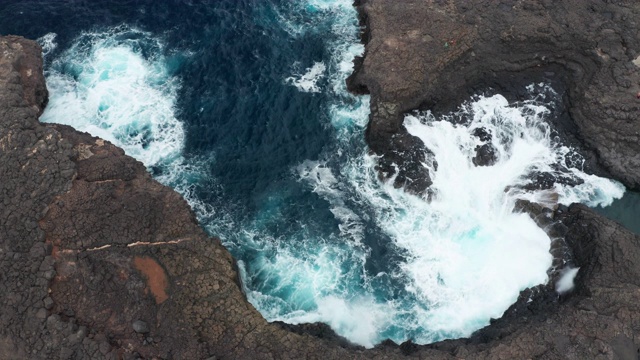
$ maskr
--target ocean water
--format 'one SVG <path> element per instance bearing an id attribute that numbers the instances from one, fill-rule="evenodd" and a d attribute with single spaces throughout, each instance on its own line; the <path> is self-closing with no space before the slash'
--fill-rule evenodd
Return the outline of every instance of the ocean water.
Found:
<path id="1" fill-rule="evenodd" d="M 438 117 L 428 112 L 407 115 L 404 126 L 433 150 L 437 171 L 430 160 L 426 164 L 434 181 L 431 203 L 380 182 L 374 169 L 376 158 L 368 154 L 363 134 L 369 116 L 369 97 L 348 94 L 345 84 L 354 56 L 362 53 L 357 16 L 350 0 L 294 0 L 146 1 L 138 0 L 57 2 L 18 0 L 0 3 L 0 34 L 13 33 L 36 39 L 43 45 L 50 102 L 40 121 L 65 123 L 109 140 L 144 163 L 155 178 L 184 194 L 208 232 L 219 237 L 238 260 L 247 299 L 268 319 L 292 323 L 323 322 L 353 342 L 370 348 L 385 339 L 423 343 L 466 336 L 500 316 L 525 288 L 547 282 L 550 265 L 549 238 L 527 215 L 512 212 L 516 199 L 607 206 L 625 193 L 620 183 L 582 173 L 579 154 L 559 142 L 547 124 L 556 95 L 546 84 L 531 84 L 529 100 L 510 104 L 502 95 L 472 97 L 454 114 Z M 548 191 L 525 191 L 533 173 L 545 173 L 580 184 L 573 186 L 561 181 Z M 488 142 L 495 148 L 496 164 L 489 167 L 473 166 L 474 147 Z M 493 135 L 488 141 L 474 135 L 480 129 Z"/>
<path id="2" fill-rule="evenodd" d="M 637 192 L 627 191 L 622 198 L 614 200 L 610 206 L 604 206 L 606 207 L 599 206 L 595 208 L 596 211 L 618 222 L 628 229 L 637 234 L 640 234 L 640 193 Z"/>

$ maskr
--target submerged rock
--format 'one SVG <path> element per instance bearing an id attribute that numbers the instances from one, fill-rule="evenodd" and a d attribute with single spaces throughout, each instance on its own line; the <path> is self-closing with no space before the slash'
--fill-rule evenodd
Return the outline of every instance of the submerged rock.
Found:
<path id="1" fill-rule="evenodd" d="M 484 128 L 476 128 L 472 134 L 485 144 L 476 146 L 475 150 L 476 154 L 472 159 L 473 164 L 476 166 L 490 166 L 496 163 L 497 157 L 496 150 L 491 143 L 492 137 L 491 133 Z"/>
<path id="2" fill-rule="evenodd" d="M 476 156 L 472 160 L 473 164 L 477 166 L 489 166 L 493 165 L 497 161 L 496 156 L 496 151 L 494 147 L 490 144 L 482 144 L 484 145 L 479 145 L 475 148 Z"/>

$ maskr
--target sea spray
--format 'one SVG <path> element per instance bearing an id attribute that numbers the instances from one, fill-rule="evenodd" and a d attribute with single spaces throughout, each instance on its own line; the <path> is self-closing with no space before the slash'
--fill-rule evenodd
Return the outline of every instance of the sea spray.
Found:
<path id="1" fill-rule="evenodd" d="M 577 275 L 580 268 L 568 267 L 562 271 L 558 280 L 556 284 L 556 290 L 559 294 L 563 295 L 569 292 L 574 289 L 575 284 L 574 283 L 575 278 Z"/>
<path id="2" fill-rule="evenodd" d="M 233 100 L 208 88 L 187 89 L 197 95 L 187 121 L 195 121 L 203 136 L 212 136 L 207 126 L 226 126 L 214 129 L 234 138 L 250 134 L 246 143 L 223 143 L 239 154 L 224 163 L 213 150 L 185 155 L 184 123 L 178 121 L 177 98 L 187 85 L 174 75 L 160 35 L 124 26 L 82 33 L 67 49 L 55 49 L 55 37 L 42 38 L 55 57 L 46 71 L 52 100 L 43 120 L 67 123 L 122 146 L 126 152 L 144 162 L 158 179 L 180 191 L 193 207 L 205 229 L 220 237 L 237 258 L 246 296 L 267 319 L 295 323 L 322 321 L 355 343 L 371 347 L 385 339 L 423 343 L 469 335 L 502 314 L 524 288 L 547 282 L 546 271 L 550 264 L 549 239 L 526 215 L 512 213 L 515 199 L 541 200 L 543 193 L 528 190 L 532 171 L 548 172 L 552 176 L 577 178 L 573 185 L 559 180 L 552 188 L 561 203 L 606 204 L 623 191 L 616 182 L 583 173 L 579 166 L 558 166 L 572 150 L 553 140 L 547 121 L 553 104 L 541 98 L 545 86 L 532 86 L 529 101 L 510 104 L 502 97 L 475 97 L 450 116 L 436 117 L 429 113 L 411 114 L 404 125 L 432 151 L 440 167 L 429 169 L 434 181 L 432 202 L 379 181 L 375 156 L 370 155 L 363 139 L 369 113 L 369 97 L 349 95 L 344 81 L 353 69 L 353 57 L 363 53 L 357 14 L 350 0 L 313 0 L 270 4 L 273 13 L 259 7 L 240 14 L 224 9 L 210 34 L 219 35 L 215 26 L 246 20 L 245 29 L 259 23 L 259 43 L 251 44 L 249 54 L 239 53 L 243 41 L 255 40 L 233 37 L 233 44 L 219 44 L 209 62 L 233 53 L 232 65 L 215 62 L 234 76 L 210 83 L 229 91 L 240 88 Z M 305 115 L 290 112 L 314 105 L 312 121 L 319 121 L 333 136 L 325 142 L 321 153 L 302 160 L 275 174 L 251 174 L 243 169 L 271 170 L 273 159 L 263 152 L 247 160 L 239 150 L 264 148 L 257 145 L 279 140 L 282 145 L 299 134 L 309 136 L 295 154 L 277 154 L 284 158 L 294 158 L 321 137 L 317 133 L 292 133 L 291 127 L 308 124 Z M 476 146 L 486 143 L 473 134 L 478 126 L 489 129 L 497 156 L 494 166 L 476 167 L 473 162 Z M 286 125 L 261 128 L 254 117 L 280 105 L 284 108 L 267 122 Z M 227 74 L 197 58 L 198 78 L 221 76 Z M 218 116 L 251 126 L 233 133 L 235 124 L 208 117 L 217 108 L 229 110 Z M 236 161 L 241 174 L 226 183 L 212 174 L 214 170 L 235 171 Z M 245 79 L 246 69 L 237 69 L 241 57 L 248 57 L 258 77 Z M 255 110 L 245 99 L 271 99 L 282 95 L 287 101 L 256 102 Z M 267 63 L 265 55 L 290 54 L 277 64 Z M 273 39 L 278 49 L 253 51 Z M 241 201 L 228 195 L 236 186 L 245 200 Z M 243 167 L 247 162 L 265 162 L 265 167 Z M 264 73 L 282 63 L 283 72 Z M 192 56 L 207 56 L 208 45 Z M 261 138 L 261 131 L 283 136 Z M 464 124 L 450 120 L 453 116 L 465 118 Z M 247 119 L 232 118 L 235 113 L 247 114 Z M 311 44 L 321 44 L 302 56 Z M 284 147 L 265 147 L 277 153 Z"/>
<path id="3" fill-rule="evenodd" d="M 122 26 L 103 32 L 85 32 L 74 41 L 72 46 L 56 58 L 46 72 L 46 81 L 50 94 L 49 103 L 40 120 L 44 122 L 60 122 L 102 138 L 122 147 L 127 154 L 141 161 L 148 167 L 166 165 L 180 158 L 185 136 L 183 126 L 176 116 L 176 104 L 179 79 L 173 76 L 163 53 L 163 43 L 149 33 L 133 28 Z M 55 34 L 49 34 L 40 39 L 46 54 L 55 49 Z"/>
<path id="4" fill-rule="evenodd" d="M 286 83 L 294 86 L 301 91 L 306 92 L 320 92 L 321 90 L 318 85 L 318 81 L 323 78 L 326 68 L 323 62 L 315 62 L 313 66 L 309 68 L 307 68 L 303 74 L 297 73 L 292 76 L 285 79 Z"/>

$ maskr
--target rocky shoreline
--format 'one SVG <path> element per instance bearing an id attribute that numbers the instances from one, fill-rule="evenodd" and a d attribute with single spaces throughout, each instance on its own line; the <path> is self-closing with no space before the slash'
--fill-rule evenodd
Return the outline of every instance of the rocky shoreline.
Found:
<path id="1" fill-rule="evenodd" d="M 628 187 L 637 189 L 640 185 L 640 151 L 638 115 L 640 104 L 638 97 L 640 90 L 638 19 L 640 8 L 633 0 L 610 3 L 589 0 L 537 1 L 410 1 L 362 0 L 356 3 L 365 29 L 363 36 L 366 46 L 364 58 L 356 61 L 356 70 L 347 83 L 353 92 L 371 94 L 371 115 L 366 139 L 372 151 L 381 156 L 380 171 L 388 177 L 395 174 L 393 163 L 399 166 L 395 184 L 421 193 L 432 183 L 421 164 L 425 157 L 416 145 L 419 140 L 408 135 L 402 124 L 404 114 L 416 109 L 430 109 L 436 113 L 448 112 L 476 93 L 497 91 L 515 101 L 521 96 L 527 84 L 542 82 L 552 83 L 563 96 L 567 112 L 564 123 L 559 125 L 573 141 L 573 145 L 584 144 L 583 153 L 595 173 L 608 174 L 621 181 Z"/>
<path id="2" fill-rule="evenodd" d="M 548 232 L 566 240 L 579 271 L 574 292 L 559 299 L 551 284 L 525 291 L 505 315 L 467 339 L 451 340 L 425 346 L 385 343 L 368 350 L 350 344 L 321 323 L 296 326 L 267 323 L 242 294 L 233 258 L 217 239 L 206 236 L 188 205 L 176 192 L 154 181 L 142 165 L 108 142 L 64 126 L 39 123 L 38 118 L 47 102 L 39 45 L 19 37 L 0 37 L 0 267 L 0 300 L 5 305 L 0 315 L 0 359 L 173 359 L 430 358 L 439 359 L 586 358 L 637 359 L 640 346 L 640 237 L 579 204 L 551 212 L 533 208 L 527 209 Z M 398 186 L 423 193 L 430 182 L 415 164 L 421 158 L 414 139 L 401 129 L 402 114 L 427 106 L 445 112 L 472 92 L 490 88 L 510 92 L 531 79 L 552 78 L 566 86 L 568 133 L 586 146 L 594 172 L 606 172 L 635 189 L 640 185 L 640 162 L 636 130 L 640 128 L 636 93 L 640 91 L 640 73 L 633 61 L 640 53 L 637 18 L 640 6 L 632 1 L 612 4 L 596 1 L 427 1 L 410 1 L 370 0 L 357 3 L 365 25 L 366 54 L 349 82 L 351 90 L 372 94 L 372 116 L 366 136 L 372 151 L 383 155 L 379 170 L 390 175 L 392 161 L 402 165 Z"/>

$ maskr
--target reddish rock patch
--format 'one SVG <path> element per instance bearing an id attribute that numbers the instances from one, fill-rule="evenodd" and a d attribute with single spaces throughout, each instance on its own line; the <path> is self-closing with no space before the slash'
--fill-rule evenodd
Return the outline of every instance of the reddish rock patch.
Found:
<path id="1" fill-rule="evenodd" d="M 161 304 L 168 299 L 167 290 L 168 286 L 168 282 L 166 274 L 163 268 L 153 259 L 149 257 L 143 257 L 135 256 L 134 261 L 135 266 L 147 279 L 147 284 L 149 289 L 154 296 L 157 304 Z"/>

